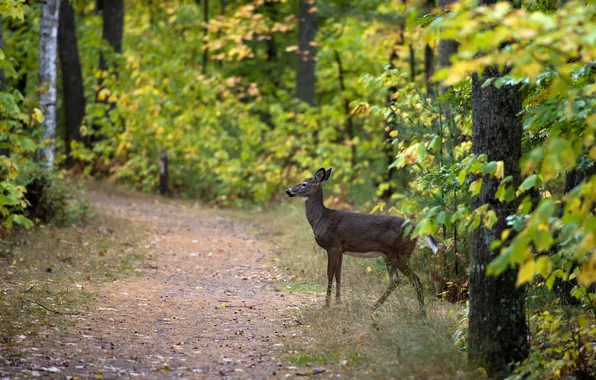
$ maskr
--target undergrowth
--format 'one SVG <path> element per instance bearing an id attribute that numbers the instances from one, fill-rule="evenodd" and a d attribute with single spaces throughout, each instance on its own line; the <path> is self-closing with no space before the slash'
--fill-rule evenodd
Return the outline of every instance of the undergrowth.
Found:
<path id="1" fill-rule="evenodd" d="M 279 264 L 293 280 L 280 285 L 281 289 L 290 293 L 304 293 L 316 296 L 321 304 L 301 311 L 299 322 L 305 331 L 299 339 L 294 338 L 283 343 L 289 348 L 283 359 L 293 365 L 323 366 L 351 377 L 398 378 L 474 378 L 477 374 L 467 371 L 464 351 L 454 342 L 454 335 L 457 331 L 457 322 L 454 318 L 463 307 L 440 301 L 430 280 L 432 259 L 425 258 L 426 254 L 419 248 L 412 259 L 412 264 L 425 285 L 428 319 L 420 316 L 413 288 L 402 275 L 400 285 L 373 318 L 371 310 L 375 301 L 386 290 L 388 279 L 383 261 L 379 259 L 363 259 L 344 256 L 342 275 L 342 304 L 336 306 L 334 298 L 331 308 L 323 308 L 326 285 L 326 253 L 316 245 L 301 204 L 284 205 L 275 211 L 256 216 L 255 220 L 261 230 L 274 238 L 279 256 Z M 271 223 L 271 218 L 278 222 Z"/>

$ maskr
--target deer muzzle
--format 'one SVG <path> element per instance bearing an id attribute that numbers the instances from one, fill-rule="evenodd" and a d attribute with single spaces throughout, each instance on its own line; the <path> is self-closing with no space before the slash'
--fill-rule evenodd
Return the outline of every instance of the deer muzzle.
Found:
<path id="1" fill-rule="evenodd" d="M 290 197 L 294 197 L 296 195 L 289 189 L 288 189 L 284 192 Z"/>

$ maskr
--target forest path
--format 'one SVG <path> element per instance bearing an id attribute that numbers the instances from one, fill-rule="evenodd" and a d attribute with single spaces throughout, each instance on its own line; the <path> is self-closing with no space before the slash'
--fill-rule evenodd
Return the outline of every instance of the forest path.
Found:
<path id="1" fill-rule="evenodd" d="M 150 258 L 142 265 L 140 274 L 117 281 L 103 284 L 89 311 L 75 317 L 73 325 L 58 333 L 42 346 L 40 356 L 45 357 L 44 368 L 55 368 L 60 371 L 52 374 L 41 369 L 42 376 L 93 378 L 127 378 L 139 376 L 143 378 L 269 378 L 288 374 L 279 360 L 284 345 L 279 340 L 299 333 L 300 327 L 296 319 L 298 308 L 317 301 L 305 296 L 288 294 L 280 291 L 277 279 L 275 256 L 265 242 L 260 242 L 251 234 L 248 222 L 223 216 L 217 211 L 152 197 L 119 195 L 95 189 L 89 196 L 100 214 L 112 215 L 147 226 L 147 242 L 142 244 Z"/>

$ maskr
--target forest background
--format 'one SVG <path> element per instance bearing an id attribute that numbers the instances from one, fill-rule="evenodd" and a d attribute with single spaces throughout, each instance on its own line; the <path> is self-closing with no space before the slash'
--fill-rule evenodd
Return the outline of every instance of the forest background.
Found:
<path id="1" fill-rule="evenodd" d="M 0 37 L 0 219 L 7 230 L 51 221 L 64 224 L 81 218 L 87 211 L 65 177 L 74 173 L 124 183 L 139 189 L 233 207 L 270 207 L 283 197 L 283 190 L 321 167 L 334 167 L 334 182 L 326 189 L 330 206 L 396 214 L 418 221 L 407 233 L 439 236 L 443 247 L 438 271 L 429 274 L 453 301 L 465 299 L 465 284 L 471 283 L 470 309 L 458 316 L 457 344 L 467 344 L 470 359 L 496 373 L 515 361 L 517 374 L 594 375 L 596 247 L 595 85 L 596 5 L 588 1 L 453 2 L 304 0 L 202 1 L 37 1 L 1 0 L 2 30 Z M 58 55 L 57 80 L 43 74 L 52 58 L 44 39 L 51 40 L 54 29 Z M 474 299 L 473 289 L 493 289 L 490 297 Z M 489 321 L 473 322 L 482 312 L 495 316 Z M 500 342 L 496 350 L 487 348 L 494 339 Z M 51 5 L 61 10 L 52 18 Z"/>

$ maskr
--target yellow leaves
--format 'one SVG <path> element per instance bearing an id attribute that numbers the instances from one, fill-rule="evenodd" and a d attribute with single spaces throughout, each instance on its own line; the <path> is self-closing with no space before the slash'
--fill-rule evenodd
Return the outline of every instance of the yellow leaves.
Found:
<path id="1" fill-rule="evenodd" d="M 474 196 L 480 193 L 482 187 L 483 179 L 481 178 L 476 180 L 470 184 L 469 189 L 472 194 L 472 196 Z"/>
<path id="2" fill-rule="evenodd" d="M 552 263 L 550 257 L 546 255 L 540 255 L 536 261 L 536 272 L 542 276 L 545 279 L 549 276 L 552 271 Z"/>
<path id="3" fill-rule="evenodd" d="M 577 279 L 580 285 L 587 287 L 591 285 L 592 283 L 596 282 L 596 252 L 594 252 L 594 246 L 592 252 L 588 260 L 583 263 Z"/>
<path id="4" fill-rule="evenodd" d="M 524 284 L 533 280 L 535 272 L 536 267 L 536 263 L 532 257 L 530 259 L 521 264 L 518 270 L 518 274 L 517 279 L 516 286 L 520 286 Z"/>
<path id="5" fill-rule="evenodd" d="M 502 179 L 504 176 L 504 165 L 503 161 L 498 161 L 495 173 L 495 177 L 499 179 Z"/>
<path id="6" fill-rule="evenodd" d="M 398 131 L 397 130 L 393 130 L 389 132 L 389 136 L 392 138 L 393 138 L 397 137 L 398 133 Z"/>
<path id="7" fill-rule="evenodd" d="M 105 88 L 102 88 L 97 95 L 97 99 L 99 102 L 103 102 L 107 99 L 110 94 L 111 93 L 109 89 Z"/>
<path id="8" fill-rule="evenodd" d="M 40 109 L 36 108 L 35 107 L 32 116 L 32 118 L 40 124 L 44 122 L 44 117 Z"/>

